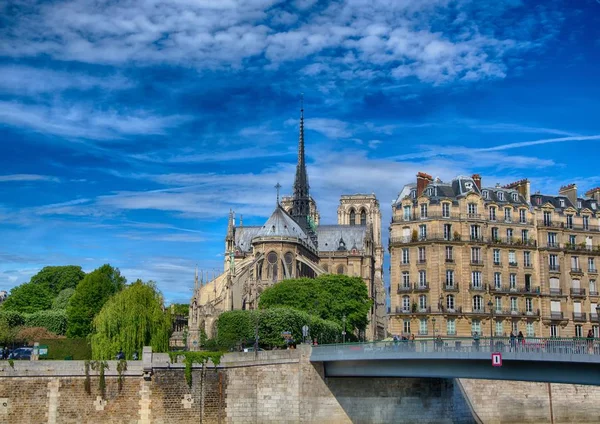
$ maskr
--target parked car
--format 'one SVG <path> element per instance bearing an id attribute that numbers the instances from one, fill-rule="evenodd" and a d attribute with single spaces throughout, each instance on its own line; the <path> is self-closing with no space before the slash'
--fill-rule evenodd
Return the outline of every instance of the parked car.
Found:
<path id="1" fill-rule="evenodd" d="M 9 359 L 18 360 L 30 360 L 33 352 L 33 348 L 29 347 L 22 347 L 15 349 L 10 353 L 9 358 Z"/>

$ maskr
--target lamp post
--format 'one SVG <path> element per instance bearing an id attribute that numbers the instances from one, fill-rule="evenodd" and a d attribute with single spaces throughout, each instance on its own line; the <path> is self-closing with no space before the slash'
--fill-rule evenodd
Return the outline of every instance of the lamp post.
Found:
<path id="1" fill-rule="evenodd" d="M 433 337 L 435 337 L 436 333 L 436 318 L 434 317 L 432 318 L 433 328 Z"/>
<path id="2" fill-rule="evenodd" d="M 345 343 L 346 329 L 346 317 L 344 313 L 342 320 L 343 322 L 343 332 L 342 330 L 343 343 Z"/>
<path id="3" fill-rule="evenodd" d="M 493 352 L 493 303 L 491 299 L 490 299 L 487 304 L 490 310 L 490 352 Z"/>
<path id="4" fill-rule="evenodd" d="M 596 309 L 598 322 L 600 325 L 600 304 L 597 304 Z M 593 336 L 596 337 L 596 335 Z"/>

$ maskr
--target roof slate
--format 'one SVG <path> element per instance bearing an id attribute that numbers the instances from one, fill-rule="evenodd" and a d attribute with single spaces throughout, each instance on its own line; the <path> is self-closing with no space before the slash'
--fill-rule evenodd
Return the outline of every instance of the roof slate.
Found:
<path id="1" fill-rule="evenodd" d="M 354 247 L 359 250 L 362 250 L 364 246 L 364 240 L 366 235 L 367 229 L 366 225 L 320 225 L 317 230 L 319 251 L 335 251 L 339 250 L 340 244 L 340 239 L 343 239 L 346 249 L 350 250 Z"/>

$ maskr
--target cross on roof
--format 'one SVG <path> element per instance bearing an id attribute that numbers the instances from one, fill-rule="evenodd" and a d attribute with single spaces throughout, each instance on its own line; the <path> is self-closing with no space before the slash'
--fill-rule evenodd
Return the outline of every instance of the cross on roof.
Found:
<path id="1" fill-rule="evenodd" d="M 274 187 L 276 188 L 277 192 L 277 205 L 281 204 L 280 203 L 280 188 L 282 187 L 278 182 Z"/>

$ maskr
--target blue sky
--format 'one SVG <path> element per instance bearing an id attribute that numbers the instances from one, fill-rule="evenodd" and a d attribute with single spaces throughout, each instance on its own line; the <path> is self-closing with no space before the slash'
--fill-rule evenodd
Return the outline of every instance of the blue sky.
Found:
<path id="1" fill-rule="evenodd" d="M 460 174 L 481 173 L 485 186 L 529 177 L 534 191 L 556 193 L 560 185 L 576 182 L 581 192 L 599 185 L 600 121 L 600 1 L 367 0 L 329 1 L 227 0 L 43 1 L 26 0 L 0 3 L 0 289 L 9 289 L 23 282 L 45 265 L 80 264 L 87 272 L 106 262 L 119 267 L 128 279 L 156 279 L 168 302 L 186 302 L 190 299 L 195 265 L 211 273 L 222 269 L 224 238 L 229 208 L 244 216 L 244 224 L 261 224 L 273 209 L 277 181 L 289 193 L 294 175 L 300 92 L 305 95 L 307 159 L 311 188 L 324 222 L 334 223 L 339 194 L 374 191 L 381 201 L 384 222 L 390 222 L 391 201 L 419 170 L 446 180 Z"/>

